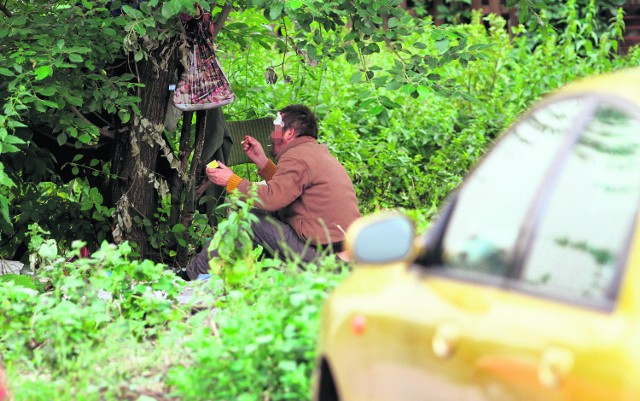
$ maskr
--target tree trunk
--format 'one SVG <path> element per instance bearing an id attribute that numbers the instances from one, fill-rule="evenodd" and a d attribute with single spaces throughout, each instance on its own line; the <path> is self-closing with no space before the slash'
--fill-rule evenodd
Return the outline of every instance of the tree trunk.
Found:
<path id="1" fill-rule="evenodd" d="M 145 85 L 140 90 L 141 103 L 139 103 L 140 115 L 134 117 L 128 131 L 121 133 L 117 141 L 112 162 L 112 172 L 117 178 L 110 183 L 110 191 L 116 207 L 116 222 L 113 233 L 116 242 L 130 241 L 138 245 L 137 251 L 142 259 L 148 256 L 146 235 L 141 221 L 145 219 L 151 220 L 157 208 L 158 192 L 164 187 L 156 171 L 156 163 L 163 136 L 164 121 L 167 105 L 170 99 L 170 92 L 168 88 L 177 60 L 174 51 L 166 52 L 171 46 L 162 46 L 149 52 L 149 58 L 140 62 L 137 67 L 139 82 Z M 136 217 L 142 220 L 137 222 Z"/>

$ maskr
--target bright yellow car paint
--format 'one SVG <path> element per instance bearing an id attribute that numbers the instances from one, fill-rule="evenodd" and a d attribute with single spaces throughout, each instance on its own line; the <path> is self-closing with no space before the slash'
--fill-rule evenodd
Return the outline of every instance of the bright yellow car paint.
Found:
<path id="1" fill-rule="evenodd" d="M 614 310 L 600 310 L 492 286 L 457 280 L 410 267 L 414 253 L 407 260 L 385 265 L 358 265 L 350 277 L 326 301 L 319 341 L 319 354 L 329 365 L 340 401 L 408 400 L 457 400 L 492 401 L 535 400 L 628 401 L 640 399 L 640 231 L 637 224 Z M 640 109 L 640 68 L 605 76 L 590 78 L 567 86 L 549 99 L 587 92 L 614 98 L 623 98 Z M 367 222 L 366 217 L 349 230 L 347 244 Z"/>
<path id="2" fill-rule="evenodd" d="M 327 307 L 322 336 L 322 348 L 333 371 L 342 400 L 447 400 L 451 399 L 510 400 L 514 393 L 495 387 L 511 384 L 523 392 L 521 399 L 542 400 L 636 400 L 640 391 L 640 370 L 639 309 L 618 310 L 613 313 L 602 312 L 502 291 L 496 288 L 458 282 L 436 277 L 418 277 L 405 266 L 360 268 L 332 295 Z M 566 377 L 562 378 L 557 386 L 546 388 L 539 379 L 544 347 L 562 347 L 571 351 L 575 359 Z M 429 329 L 443 324 L 459 325 L 461 347 L 451 356 L 427 367 L 434 370 L 427 375 L 420 360 L 427 359 L 432 350 L 434 331 Z M 367 319 L 364 334 L 357 336 L 352 330 L 352 319 L 362 315 Z M 388 339 L 403 337 L 400 348 L 390 346 Z M 511 353 L 510 349 L 531 349 L 526 354 L 520 351 Z M 424 394 L 424 388 L 432 388 L 434 393 Z M 429 310 L 421 309 L 419 305 L 429 305 Z M 529 309 L 527 314 L 513 313 Z M 482 395 L 487 391 L 492 392 L 490 396 Z"/>

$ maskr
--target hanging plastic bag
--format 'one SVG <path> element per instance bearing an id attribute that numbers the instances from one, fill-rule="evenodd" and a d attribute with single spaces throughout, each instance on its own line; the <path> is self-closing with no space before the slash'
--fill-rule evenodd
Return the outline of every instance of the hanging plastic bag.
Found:
<path id="1" fill-rule="evenodd" d="M 185 26 L 190 46 L 190 53 L 188 59 L 188 68 L 182 75 L 174 93 L 173 102 L 178 109 L 186 111 L 216 108 L 233 102 L 236 98 L 222 69 L 215 54 L 212 43 L 213 31 L 213 24 L 210 13 L 203 13 L 200 7 L 196 17 L 182 16 L 181 20 Z"/>

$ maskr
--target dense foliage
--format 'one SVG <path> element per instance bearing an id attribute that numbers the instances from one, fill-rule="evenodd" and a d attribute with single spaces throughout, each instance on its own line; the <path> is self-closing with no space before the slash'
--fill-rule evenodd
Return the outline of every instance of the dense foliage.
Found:
<path id="1" fill-rule="evenodd" d="M 103 239 L 119 243 L 128 240 L 135 242 L 137 254 L 173 264 L 185 264 L 193 234 L 201 233 L 199 210 L 203 164 L 212 156 L 208 144 L 215 141 L 212 132 L 197 128 L 205 116 L 201 114 L 193 125 L 192 113 L 185 113 L 180 125 L 164 128 L 170 96 L 169 84 L 175 82 L 187 55 L 186 32 L 178 16 L 195 14 L 194 0 L 157 1 L 52 2 L 43 0 L 35 2 L 6 1 L 0 35 L 0 95 L 4 100 L 0 131 L 3 141 L 0 180 L 0 230 L 7 239 L 0 244 L 3 254 L 23 256 L 29 223 L 41 222 L 28 211 L 35 204 L 47 204 L 51 197 L 66 197 L 61 191 L 44 192 L 40 182 L 52 181 L 64 185 L 75 179 L 76 184 L 63 189 L 72 202 L 82 202 L 80 210 L 70 216 L 58 211 L 57 219 L 86 220 L 99 229 L 75 231 L 95 250 Z M 272 87 L 259 93 L 251 93 L 263 71 L 282 72 L 280 82 L 302 90 L 302 80 L 293 81 L 286 71 L 295 64 L 301 69 L 313 69 L 319 63 L 339 58 L 362 68 L 363 75 L 378 86 L 411 84 L 413 96 L 434 92 L 454 93 L 458 90 L 428 71 L 449 64 L 461 56 L 474 57 L 478 50 L 468 48 L 466 40 L 451 29 L 434 27 L 429 21 L 415 20 L 398 7 L 399 0 L 369 1 L 307 1 L 253 0 L 219 2 L 210 10 L 215 20 L 215 36 L 220 58 L 235 65 L 227 67 L 240 100 L 249 99 L 265 107 L 251 107 L 246 113 L 253 116 L 271 114 L 284 103 L 273 100 L 279 88 Z M 400 39 L 413 32 L 432 34 L 438 52 L 427 55 L 424 48 L 406 47 Z M 397 62 L 373 68 L 365 59 L 387 47 L 394 51 Z M 362 98 L 380 109 L 396 106 L 386 95 Z M 266 66 L 255 68 L 264 58 L 274 60 Z M 152 234 L 162 232 L 162 240 Z M 58 230 L 52 223 L 45 228 Z"/>
<path id="2" fill-rule="evenodd" d="M 178 238 L 196 249 L 207 236 L 226 251 L 213 267 L 213 280 L 195 286 L 197 305 L 181 305 L 177 297 L 185 284 L 162 264 L 138 258 L 132 244 L 109 245 L 113 208 L 106 206 L 101 192 L 89 185 L 90 172 L 109 175 L 108 165 L 73 158 L 67 163 L 79 177 L 63 186 L 50 181 L 50 167 L 33 148 L 23 146 L 20 128 L 28 119 L 57 121 L 77 129 L 56 131 L 58 143 L 96 133 L 65 105 L 73 103 L 72 69 L 106 70 L 97 64 L 101 56 L 76 48 L 56 47 L 57 39 L 45 50 L 26 47 L 2 53 L 0 73 L 10 78 L 0 89 L 13 91 L 6 101 L 0 134 L 17 139 L 3 140 L 3 166 L 9 174 L 0 172 L 0 201 L 13 227 L 3 232 L 3 246 L 11 245 L 6 233 L 17 237 L 17 228 L 30 243 L 31 263 L 38 273 L 27 280 L 6 274 L 0 282 L 0 343 L 15 399 L 44 400 L 135 400 L 230 399 L 251 400 L 308 399 L 320 307 L 328 292 L 343 279 L 348 267 L 328 258 L 318 265 L 260 258 L 261 249 L 234 248 L 235 241 L 247 241 L 238 227 L 247 221 L 251 204 L 233 200 L 232 207 L 218 210 L 221 221 L 217 230 L 210 228 L 206 216 L 196 214 L 191 227 L 171 223 L 171 202 L 164 196 L 151 217 L 139 220 L 160 260 L 171 260 L 170 238 Z M 289 2 L 278 10 L 274 2 L 254 2 L 271 5 L 265 15 L 249 11 L 235 14 L 218 37 L 218 53 L 239 100 L 223 109 L 230 120 L 271 114 L 276 109 L 290 103 L 307 103 L 321 118 L 321 138 L 344 164 L 355 182 L 363 213 L 392 206 L 406 209 L 424 227 L 439 205 L 501 132 L 514 118 L 547 92 L 580 77 L 638 64 L 640 53 L 636 48 L 624 57 L 614 54 L 623 26 L 618 14 L 606 28 L 595 29 L 596 4 L 571 1 L 553 12 L 562 29 L 546 24 L 533 33 L 520 26 L 509 32 L 502 18 L 472 14 L 469 23 L 437 29 L 427 19 L 421 29 L 413 29 L 414 20 L 401 20 L 406 30 L 401 43 L 429 67 L 427 72 L 392 44 L 367 54 L 371 41 L 354 47 L 357 63 L 349 63 L 349 49 L 342 56 L 307 58 L 283 51 L 295 41 L 286 32 L 297 32 L 307 56 L 313 52 L 313 29 L 297 31 L 292 21 L 280 18 L 282 12 L 300 10 L 303 4 L 321 9 L 320 2 Z M 135 113 L 137 85 L 131 76 L 96 75 L 93 90 L 82 103 L 83 113 L 114 106 L 119 124 Z M 125 9 L 134 19 L 105 17 L 103 29 L 137 33 L 133 20 L 150 29 L 134 10 Z M 282 21 L 282 38 L 254 28 L 273 20 Z M 327 29 L 319 42 L 330 44 L 343 41 Z M 262 73 L 271 67 L 279 78 L 274 84 L 266 84 Z M 171 0 L 176 9 L 159 8 L 172 16 L 189 8 Z M 95 242 L 90 257 L 81 258 L 81 250 L 87 241 Z M 87 34 L 84 29 L 69 23 L 70 36 Z M 177 132 L 165 132 L 167 144 L 177 142 Z M 315 55 L 338 50 L 328 45 Z M 111 51 L 106 39 L 103 52 Z"/>
<path id="3" fill-rule="evenodd" d="M 86 258 L 79 258 L 83 243 L 74 243 L 71 251 L 61 258 L 54 242 L 39 232 L 33 236 L 41 266 L 34 286 L 24 286 L 4 277 L 0 286 L 0 325 L 4 359 L 14 397 L 20 400 L 120 400 L 303 399 L 310 391 L 310 377 L 314 364 L 314 340 L 317 332 L 321 302 L 346 273 L 345 266 L 330 258 L 321 265 L 308 264 L 302 272 L 299 261 L 282 261 L 259 258 L 261 250 L 245 249 L 244 257 L 239 259 L 237 254 L 228 254 L 213 265 L 217 274 L 208 282 L 197 282 L 189 288 L 193 296 L 188 299 L 178 297 L 185 283 L 163 267 L 147 260 L 139 261 L 131 258 L 131 247 L 126 243 L 118 247 L 104 243 L 101 249 Z M 230 224 L 219 230 L 213 241 L 240 241 L 242 235 Z M 229 218 L 248 221 L 251 205 L 236 201 Z"/>
<path id="4" fill-rule="evenodd" d="M 354 2 L 257 1 L 239 4 L 222 3 L 211 9 L 215 16 L 229 12 L 217 36 L 217 51 L 239 100 L 224 109 L 227 119 L 234 120 L 270 115 L 278 108 L 297 101 L 312 106 L 322 120 L 326 140 L 348 168 L 356 183 L 363 212 L 390 206 L 434 210 L 495 135 L 532 100 L 569 79 L 613 68 L 608 54 L 616 50 L 623 27 L 620 13 L 611 12 L 617 0 L 606 2 L 575 0 L 540 11 L 538 2 L 520 1 L 522 17 L 530 9 L 542 21 L 554 21 L 535 31 L 504 27 L 502 19 L 484 20 L 470 14 L 470 29 L 453 26 L 435 27 L 429 18 L 411 19 L 394 6 L 398 1 Z M 120 2 L 76 4 L 7 2 L 13 14 L 0 29 L 0 68 L 0 94 L 4 101 L 0 125 L 2 144 L 0 151 L 0 257 L 27 259 L 29 224 L 38 223 L 66 249 L 78 237 L 94 251 L 104 239 L 114 243 L 132 239 L 135 253 L 171 265 L 181 265 L 211 231 L 201 203 L 212 203 L 211 196 L 193 199 L 201 155 L 197 154 L 195 129 L 185 122 L 172 130 L 162 128 L 163 105 L 149 121 L 149 101 L 141 101 L 143 72 L 168 66 L 184 35 L 176 15 L 192 11 L 192 2 L 175 0 L 162 3 L 151 1 L 134 8 L 125 4 L 117 17 Z M 580 61 L 569 69 L 548 75 L 536 63 L 572 63 L 577 55 Z M 469 134 L 478 138 L 450 164 L 446 148 L 463 144 Z M 278 81 L 266 85 L 263 73 L 271 70 Z M 540 74 L 540 85 L 532 86 L 533 78 L 524 71 Z M 341 28 L 346 20 L 355 21 L 350 29 Z M 182 139 L 189 137 L 192 145 L 184 148 Z M 265 11 L 257 12 L 249 6 L 262 7 Z"/>

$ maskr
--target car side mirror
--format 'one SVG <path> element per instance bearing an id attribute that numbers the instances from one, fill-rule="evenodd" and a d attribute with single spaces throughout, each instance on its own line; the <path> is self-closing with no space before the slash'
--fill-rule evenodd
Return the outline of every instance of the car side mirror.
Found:
<path id="1" fill-rule="evenodd" d="M 362 218 L 353 223 L 347 233 L 347 246 L 352 260 L 357 263 L 368 264 L 382 264 L 407 260 L 415 255 L 414 241 L 415 237 L 415 224 L 406 216 L 400 213 L 390 212 Z"/>

